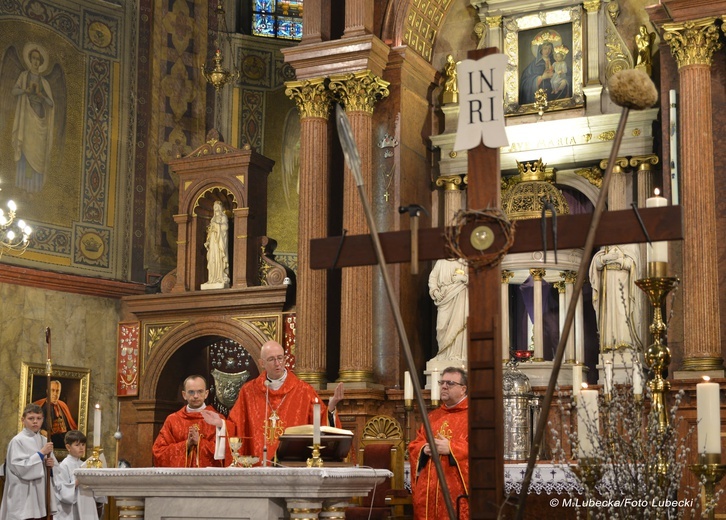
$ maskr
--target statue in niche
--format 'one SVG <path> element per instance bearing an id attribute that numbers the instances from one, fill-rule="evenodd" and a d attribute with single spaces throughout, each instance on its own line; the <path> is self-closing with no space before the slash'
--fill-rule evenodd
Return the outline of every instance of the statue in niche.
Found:
<path id="1" fill-rule="evenodd" d="M 208 281 L 201 286 L 201 290 L 210 289 L 228 288 L 230 286 L 229 271 L 228 244 L 228 231 L 229 225 L 227 216 L 220 201 L 215 201 L 213 208 L 213 215 L 207 228 L 207 235 L 204 245 L 207 251 L 207 259 Z"/>
<path id="2" fill-rule="evenodd" d="M 637 338 L 633 337 L 632 331 L 641 321 L 641 311 L 635 283 L 638 277 L 638 266 L 640 262 L 640 247 L 636 244 L 604 246 L 593 258 L 589 273 L 592 290 L 592 300 L 597 320 L 600 339 L 600 348 L 601 352 L 625 348 L 631 348 L 637 346 Z"/>
<path id="3" fill-rule="evenodd" d="M 651 76 L 652 68 L 652 49 L 655 38 L 655 33 L 649 33 L 645 25 L 640 25 L 639 32 L 635 37 L 637 50 L 636 63 L 635 68 L 643 70 L 649 76 Z"/>
<path id="4" fill-rule="evenodd" d="M 429 293 L 437 308 L 436 336 L 439 349 L 434 359 L 439 360 L 456 360 L 465 361 L 467 357 L 467 322 L 469 311 L 468 288 L 468 267 L 464 259 L 440 259 L 435 264 L 428 279 Z"/>

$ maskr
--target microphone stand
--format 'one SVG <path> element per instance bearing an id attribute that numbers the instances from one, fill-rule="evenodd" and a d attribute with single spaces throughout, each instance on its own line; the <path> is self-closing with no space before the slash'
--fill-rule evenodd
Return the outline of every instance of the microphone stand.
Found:
<path id="1" fill-rule="evenodd" d="M 266 379 L 264 382 L 266 389 L 266 404 L 265 408 L 264 429 L 263 455 L 263 462 L 262 467 L 266 467 L 268 458 L 268 417 L 269 395 L 269 389 L 270 381 Z"/>
<path id="2" fill-rule="evenodd" d="M 45 328 L 45 336 L 47 348 L 46 373 L 47 384 L 46 399 L 46 419 L 48 427 L 46 431 L 47 436 L 46 441 L 51 441 L 52 423 L 51 383 L 52 373 L 51 350 L 51 331 L 49 327 Z M 50 483 L 52 468 L 46 465 L 45 493 L 46 515 L 46 520 L 52 520 L 51 509 L 51 492 Z M 52 457 L 53 451 L 45 457 Z M 47 461 L 44 458 L 44 463 Z"/>

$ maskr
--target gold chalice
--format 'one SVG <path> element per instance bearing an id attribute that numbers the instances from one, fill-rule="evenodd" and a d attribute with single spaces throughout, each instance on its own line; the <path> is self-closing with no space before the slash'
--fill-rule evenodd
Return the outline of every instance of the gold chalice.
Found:
<path id="1" fill-rule="evenodd" d="M 241 467 L 240 456 L 239 452 L 242 447 L 242 439 L 239 437 L 229 437 L 228 440 L 233 460 L 231 467 Z"/>

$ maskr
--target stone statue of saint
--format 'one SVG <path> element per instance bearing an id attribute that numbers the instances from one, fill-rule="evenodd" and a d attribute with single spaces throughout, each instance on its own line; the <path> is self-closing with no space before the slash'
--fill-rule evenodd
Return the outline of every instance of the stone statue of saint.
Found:
<path id="1" fill-rule="evenodd" d="M 652 70 L 652 49 L 655 37 L 655 33 L 648 33 L 647 27 L 644 25 L 640 25 L 639 32 L 635 37 L 637 52 L 635 69 L 642 69 L 649 76 L 651 76 Z"/>
<path id="2" fill-rule="evenodd" d="M 444 90 L 442 96 L 442 104 L 458 103 L 458 95 L 457 72 L 456 68 L 457 64 L 454 59 L 452 54 L 447 55 L 444 71 L 445 82 L 444 85 Z"/>
<path id="3" fill-rule="evenodd" d="M 628 321 L 636 331 L 641 322 L 641 310 L 635 281 L 638 277 L 638 266 L 640 262 L 640 248 L 636 243 L 626 245 L 606 246 L 595 254 L 590 266 L 589 276 L 592 287 L 592 300 L 596 315 L 600 339 L 600 352 L 636 346 Z"/>
<path id="4" fill-rule="evenodd" d="M 436 261 L 428 280 L 429 293 L 437 308 L 436 336 L 439 349 L 434 359 L 441 360 L 454 360 L 467 361 L 467 320 L 469 311 L 468 288 L 468 267 L 465 261 L 461 259 L 441 259 Z"/>
<path id="5" fill-rule="evenodd" d="M 228 246 L 228 218 L 224 211 L 220 201 L 215 201 L 213 208 L 213 216 L 207 228 L 207 235 L 204 245 L 207 251 L 207 259 L 208 281 L 200 287 L 203 289 L 211 289 L 226 288 L 230 286 L 229 271 Z"/>

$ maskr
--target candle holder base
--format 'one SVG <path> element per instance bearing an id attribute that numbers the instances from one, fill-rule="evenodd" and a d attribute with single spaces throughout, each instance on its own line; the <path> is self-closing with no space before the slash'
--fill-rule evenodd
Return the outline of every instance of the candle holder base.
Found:
<path id="1" fill-rule="evenodd" d="M 320 444 L 316 444 L 308 447 L 312 449 L 312 457 L 308 458 L 306 463 L 308 467 L 316 467 L 320 468 L 323 467 L 323 462 L 322 458 L 320 454 L 320 450 L 325 448 L 324 446 L 320 446 Z"/>
<path id="2" fill-rule="evenodd" d="M 103 468 L 104 466 L 103 462 L 100 457 L 100 456 L 103 451 L 102 447 L 98 446 L 94 446 L 92 449 L 92 453 L 90 457 L 86 460 L 85 464 L 87 468 Z"/>
<path id="3" fill-rule="evenodd" d="M 726 464 L 720 463 L 720 454 L 707 454 L 699 456 L 701 463 L 689 465 L 689 469 L 695 474 L 704 489 L 704 507 L 708 509 L 708 519 L 715 519 L 715 508 L 716 504 L 714 503 L 715 491 L 716 486 L 726 473 Z M 717 459 L 719 462 L 710 462 Z"/>

